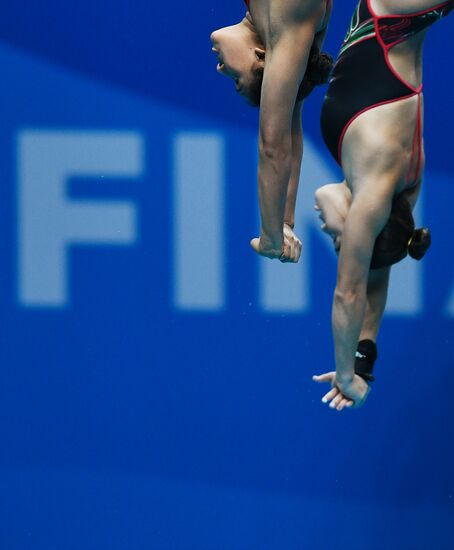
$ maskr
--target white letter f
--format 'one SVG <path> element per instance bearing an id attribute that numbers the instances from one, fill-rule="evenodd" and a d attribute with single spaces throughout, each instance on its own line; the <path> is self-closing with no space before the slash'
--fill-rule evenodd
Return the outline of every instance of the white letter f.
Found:
<path id="1" fill-rule="evenodd" d="M 18 234 L 19 302 L 26 306 L 51 307 L 62 307 L 68 304 L 68 285 L 67 248 L 72 244 L 128 245 L 134 243 L 136 236 L 136 208 L 129 202 L 67 200 L 65 193 L 66 182 L 71 177 L 139 177 L 143 171 L 142 138 L 135 132 L 85 132 L 26 130 L 18 135 Z"/>

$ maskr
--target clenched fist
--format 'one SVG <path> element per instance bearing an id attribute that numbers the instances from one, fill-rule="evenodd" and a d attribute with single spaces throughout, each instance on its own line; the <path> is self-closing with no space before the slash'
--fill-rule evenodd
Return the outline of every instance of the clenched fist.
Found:
<path id="1" fill-rule="evenodd" d="M 300 257 L 302 244 L 300 240 L 296 235 L 293 230 L 287 223 L 283 225 L 282 245 L 279 247 L 269 239 L 264 236 L 252 239 L 250 244 L 257 253 L 265 257 L 272 259 L 278 259 L 282 262 L 297 263 Z"/>

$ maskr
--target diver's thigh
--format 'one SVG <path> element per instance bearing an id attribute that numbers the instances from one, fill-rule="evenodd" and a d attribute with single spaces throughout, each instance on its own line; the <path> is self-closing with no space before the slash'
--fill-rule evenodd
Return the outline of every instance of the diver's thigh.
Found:
<path id="1" fill-rule="evenodd" d="M 393 179 L 404 187 L 414 152 L 414 141 L 418 115 L 418 96 L 409 98 L 372 108 L 363 113 L 353 120 L 346 130 L 342 144 L 341 153 L 343 171 L 348 184 L 353 189 L 352 185 L 356 181 L 360 181 L 364 178 L 385 177 Z"/>

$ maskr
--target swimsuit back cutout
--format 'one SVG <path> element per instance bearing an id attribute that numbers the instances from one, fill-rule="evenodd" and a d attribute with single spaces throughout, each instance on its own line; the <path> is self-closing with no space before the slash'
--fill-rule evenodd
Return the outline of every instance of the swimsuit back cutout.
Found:
<path id="1" fill-rule="evenodd" d="M 375 107 L 420 94 L 423 86 L 414 87 L 400 76 L 392 66 L 389 60 L 389 52 L 392 47 L 407 40 L 450 13 L 454 7 L 454 0 L 450 0 L 426 10 L 415 13 L 402 15 L 376 15 L 372 9 L 369 0 L 360 0 L 352 18 L 349 30 L 342 46 L 334 68 L 322 110 L 321 123 L 323 137 L 334 158 L 341 164 L 341 156 L 342 140 L 351 122 L 364 112 Z M 419 98 L 418 115 L 414 140 L 415 166 L 409 167 L 409 179 L 418 178 L 422 162 L 422 138 L 421 103 Z"/>
<path id="2" fill-rule="evenodd" d="M 454 0 L 448 0 L 434 7 L 413 14 L 397 15 L 376 15 L 373 11 L 371 5 L 370 0 L 361 0 L 358 5 L 351 22 L 350 27 L 340 52 L 339 57 L 346 50 L 360 40 L 374 36 L 381 44 L 384 49 L 388 50 L 397 44 L 408 39 L 431 26 L 435 22 L 449 14 L 454 7 Z"/>

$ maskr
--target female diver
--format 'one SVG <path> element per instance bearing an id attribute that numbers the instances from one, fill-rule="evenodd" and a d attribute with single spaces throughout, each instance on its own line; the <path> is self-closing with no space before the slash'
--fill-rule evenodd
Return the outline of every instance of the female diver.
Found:
<path id="1" fill-rule="evenodd" d="M 325 223 L 322 228 L 332 236 L 339 251 L 338 274 L 334 297 L 332 318 L 335 352 L 336 371 L 313 377 L 316 382 L 329 382 L 333 387 L 322 399 L 336 409 L 362 405 L 367 398 L 376 352 L 376 338 L 385 306 L 391 265 L 407 254 L 407 240 L 418 258 L 428 247 L 431 239 L 425 229 L 413 234 L 414 225 L 411 212 L 419 193 L 424 163 L 423 145 L 422 49 L 427 30 L 435 22 L 448 14 L 454 8 L 454 0 L 437 3 L 432 0 L 360 0 L 334 68 L 322 111 L 321 124 L 324 139 L 332 154 L 342 167 L 345 183 L 322 187 L 316 194 L 316 204 Z M 386 251 L 389 245 L 395 246 L 394 252 Z M 379 257 L 385 250 L 387 258 Z"/>
<path id="2" fill-rule="evenodd" d="M 259 151 L 258 173 L 261 220 L 261 236 L 250 243 L 256 252 L 269 258 L 277 258 L 282 261 L 297 262 L 301 252 L 301 243 L 293 232 L 295 206 L 302 154 L 301 100 L 308 95 L 315 85 L 326 81 L 331 67 L 331 58 L 320 53 L 331 9 L 331 0 L 246 0 L 248 12 L 240 23 L 213 32 L 211 36 L 214 51 L 218 57 L 217 71 L 235 81 L 236 89 L 249 103 L 260 106 Z"/>

